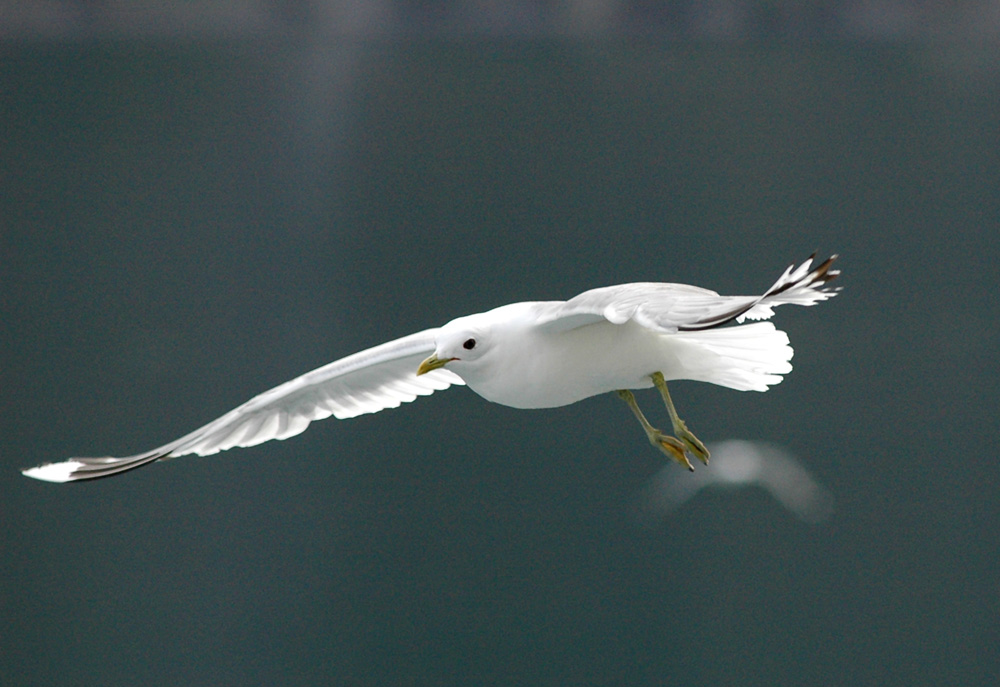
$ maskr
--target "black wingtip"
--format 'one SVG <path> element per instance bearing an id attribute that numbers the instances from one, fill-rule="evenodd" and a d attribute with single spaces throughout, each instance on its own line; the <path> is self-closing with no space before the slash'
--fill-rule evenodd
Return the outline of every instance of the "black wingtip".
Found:
<path id="1" fill-rule="evenodd" d="M 812 271 L 812 281 L 826 283 L 839 276 L 840 271 L 830 269 L 834 262 L 839 257 L 837 254 L 833 254 Z"/>
<path id="2" fill-rule="evenodd" d="M 833 254 L 803 277 L 794 281 L 789 281 L 783 284 L 779 287 L 770 289 L 765 293 L 764 298 L 776 295 L 796 287 L 804 285 L 825 284 L 831 281 L 840 275 L 840 271 L 831 269 L 834 262 L 839 256 L 838 254 Z M 803 265 L 814 260 L 817 253 L 814 252 L 810 257 Z M 790 269 L 794 271 L 795 267 L 794 262 Z"/>

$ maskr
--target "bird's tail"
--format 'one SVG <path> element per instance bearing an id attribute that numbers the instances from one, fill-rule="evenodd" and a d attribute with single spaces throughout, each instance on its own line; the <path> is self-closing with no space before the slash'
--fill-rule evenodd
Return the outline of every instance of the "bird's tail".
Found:
<path id="1" fill-rule="evenodd" d="M 766 391 L 769 386 L 780 382 L 783 374 L 789 373 L 792 368 L 790 361 L 794 353 L 786 333 L 776 329 L 770 321 L 739 326 L 688 332 L 679 332 L 670 336 L 672 346 L 683 369 L 675 378 L 708 382 L 738 390 Z"/>

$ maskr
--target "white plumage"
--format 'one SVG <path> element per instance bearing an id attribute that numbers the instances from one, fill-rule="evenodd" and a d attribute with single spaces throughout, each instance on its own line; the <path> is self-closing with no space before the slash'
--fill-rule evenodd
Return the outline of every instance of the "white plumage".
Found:
<path id="1" fill-rule="evenodd" d="M 792 351 L 786 335 L 767 322 L 719 329 L 726 322 L 770 318 L 776 304 L 812 305 L 836 294 L 822 287 L 838 274 L 830 259 L 811 270 L 812 259 L 797 268 L 791 267 L 762 296 L 722 296 L 710 290 L 681 284 L 636 283 L 589 290 L 568 301 L 515 303 L 455 320 L 438 329 L 430 329 L 348 356 L 266 391 L 197 430 L 153 450 L 127 457 L 77 458 L 24 470 L 26 476 L 57 482 L 99 478 L 123 472 L 158 460 L 190 454 L 204 455 L 298 435 L 313 421 L 332 415 L 341 419 L 390 408 L 463 382 L 488 400 L 519 408 L 562 406 L 603 392 L 651 387 L 653 373 L 661 372 L 665 379 L 694 379 L 741 390 L 765 390 L 791 370 Z"/>

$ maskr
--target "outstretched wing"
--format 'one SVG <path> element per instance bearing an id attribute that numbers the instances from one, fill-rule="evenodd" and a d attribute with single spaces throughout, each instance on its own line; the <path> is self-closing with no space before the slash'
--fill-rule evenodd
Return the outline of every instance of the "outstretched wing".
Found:
<path id="1" fill-rule="evenodd" d="M 273 439 L 281 440 L 301 433 L 313 421 L 332 416 L 342 419 L 395 407 L 401 404 L 463 382 L 456 374 L 441 368 L 417 377 L 415 373 L 421 360 L 433 352 L 436 329 L 429 329 L 355 354 L 321 367 L 260 394 L 215 420 L 176 440 L 150 451 L 127 457 L 72 458 L 66 461 L 23 470 L 24 475 L 47 481 L 62 482 L 100 478 L 127 471 L 158 460 L 190 454 L 207 455 L 231 448 L 252 446 Z"/>
<path id="2" fill-rule="evenodd" d="M 799 267 L 789 266 L 777 281 L 761 296 L 722 296 L 714 291 L 689 285 L 666 283 L 632 283 L 589 290 L 565 302 L 543 302 L 536 305 L 539 324 L 554 330 L 567 330 L 604 320 L 617 325 L 631 320 L 645 327 L 666 333 L 709 329 L 734 321 L 767 319 L 773 316 L 773 307 L 784 304 L 811 305 L 835 296 L 837 291 L 822 288 L 839 274 L 839 270 L 830 269 L 836 254 L 812 269 L 813 255 Z"/>

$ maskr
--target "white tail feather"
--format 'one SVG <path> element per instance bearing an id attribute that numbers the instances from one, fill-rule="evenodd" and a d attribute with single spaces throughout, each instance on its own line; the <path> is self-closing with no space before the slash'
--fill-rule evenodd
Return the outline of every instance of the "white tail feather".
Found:
<path id="1" fill-rule="evenodd" d="M 792 368 L 790 361 L 794 353 L 786 333 L 776 329 L 770 321 L 740 326 L 689 332 L 680 332 L 669 337 L 675 346 L 679 360 L 684 369 L 676 378 L 708 382 L 738 390 L 766 391 L 769 387 L 782 381 L 782 375 L 790 372 Z"/>

